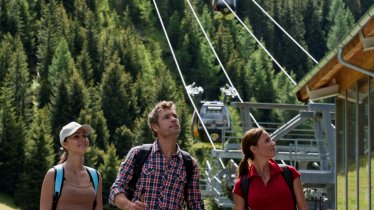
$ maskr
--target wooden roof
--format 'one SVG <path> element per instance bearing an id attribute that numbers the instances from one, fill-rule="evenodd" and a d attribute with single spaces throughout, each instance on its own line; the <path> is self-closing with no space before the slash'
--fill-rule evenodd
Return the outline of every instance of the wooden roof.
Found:
<path id="1" fill-rule="evenodd" d="M 311 91 L 330 86 L 336 83 L 339 87 L 339 94 L 344 95 L 345 90 L 355 87 L 356 81 L 367 77 L 367 75 L 356 70 L 347 67 L 338 62 L 338 49 L 342 48 L 342 56 L 343 60 L 354 65 L 373 73 L 374 75 L 374 49 L 365 49 L 363 44 L 362 37 L 372 39 L 374 45 L 374 4 L 353 28 L 350 32 L 336 48 L 328 53 L 303 79 L 301 79 L 296 87 L 291 93 L 295 93 L 300 101 L 306 102 L 310 99 L 308 93 L 307 86 Z M 365 88 L 364 86 L 359 88 Z"/>

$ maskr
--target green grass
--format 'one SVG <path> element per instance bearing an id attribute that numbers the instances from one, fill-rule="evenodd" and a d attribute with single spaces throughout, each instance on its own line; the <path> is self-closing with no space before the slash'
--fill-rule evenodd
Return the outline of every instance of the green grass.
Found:
<path id="1" fill-rule="evenodd" d="M 359 172 L 360 172 L 359 177 L 359 203 L 360 209 L 369 209 L 368 186 L 369 182 L 368 169 L 367 163 L 361 166 Z M 357 184 L 356 181 L 356 170 L 350 170 L 347 175 L 348 179 L 348 203 L 347 201 L 348 209 L 356 209 L 356 200 L 357 202 L 356 193 Z M 345 178 L 346 176 L 342 174 L 338 174 L 337 181 L 337 209 L 346 209 L 345 192 Z M 373 177 L 374 171 L 374 158 L 371 161 L 371 173 Z M 374 191 L 372 189 L 371 199 L 374 203 Z M 374 180 L 371 176 L 371 183 L 374 184 Z"/>
<path id="2" fill-rule="evenodd" d="M 11 197 L 4 194 L 0 193 L 0 209 L 3 210 L 18 210 L 18 208 L 14 205 L 13 200 Z"/>

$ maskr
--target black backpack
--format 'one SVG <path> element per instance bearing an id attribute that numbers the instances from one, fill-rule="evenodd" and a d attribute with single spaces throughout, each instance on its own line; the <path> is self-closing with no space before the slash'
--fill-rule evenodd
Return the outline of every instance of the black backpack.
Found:
<path id="1" fill-rule="evenodd" d="M 282 171 L 281 173 L 283 178 L 284 178 L 292 194 L 293 199 L 295 208 L 295 210 L 297 209 L 296 206 L 296 199 L 293 187 L 293 178 L 291 172 L 288 167 L 287 165 L 281 164 L 283 165 L 278 165 L 281 167 Z M 248 196 L 250 184 L 250 178 L 243 178 L 246 177 L 247 177 L 248 174 L 244 174 L 242 179 L 241 180 L 240 187 L 243 193 L 245 202 L 245 209 L 248 209 Z"/>
<path id="2" fill-rule="evenodd" d="M 138 153 L 134 156 L 134 161 L 133 159 L 134 164 L 133 173 L 132 179 L 129 181 L 128 188 L 126 191 L 127 199 L 132 200 L 134 193 L 136 189 L 136 184 L 139 178 L 142 168 L 143 165 L 145 161 L 148 157 L 150 153 L 152 148 L 152 144 L 143 144 L 139 149 Z M 184 163 L 184 164 L 186 168 L 187 180 L 184 190 L 185 200 L 187 197 L 187 187 L 192 177 L 193 169 L 193 165 L 192 158 L 190 154 L 182 150 L 181 151 L 183 157 Z"/>

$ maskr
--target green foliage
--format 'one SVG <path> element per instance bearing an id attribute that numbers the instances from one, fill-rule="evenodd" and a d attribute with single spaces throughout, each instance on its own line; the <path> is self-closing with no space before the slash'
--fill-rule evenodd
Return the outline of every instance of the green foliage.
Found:
<path id="1" fill-rule="evenodd" d="M 323 23 L 324 19 L 322 6 L 316 4 L 314 0 L 308 0 L 304 13 L 305 13 L 304 18 L 304 25 L 309 27 L 305 27 L 305 40 L 308 47 L 309 52 L 314 58 L 318 60 L 322 58 L 327 50 L 327 49 L 324 43 L 326 42 L 326 32 L 323 27 L 324 27 Z"/>
<path id="2" fill-rule="evenodd" d="M 0 66 L 3 67 L 2 71 L 3 75 L 8 74 L 10 80 L 8 85 L 13 93 L 14 99 L 13 104 L 15 108 L 16 115 L 22 119 L 27 121 L 31 117 L 29 112 L 32 105 L 30 90 L 31 83 L 30 82 L 29 72 L 27 66 L 27 58 L 23 49 L 21 40 L 19 36 L 14 38 L 9 34 L 4 37 L 3 43 L 2 41 L 3 46 L 0 51 L 4 53 L 3 59 L 0 59 Z M 1 78 L 0 83 L 1 85 Z"/>
<path id="3" fill-rule="evenodd" d="M 253 53 L 250 60 L 249 65 L 249 79 L 248 84 L 249 82 L 251 92 L 250 99 L 253 102 L 263 102 L 272 103 L 276 102 L 274 87 L 268 85 L 272 83 L 272 81 L 274 76 L 274 72 L 272 68 L 271 63 L 269 59 L 266 55 L 264 51 L 260 49 Z M 254 110 L 255 117 L 258 121 L 263 122 L 271 122 L 275 120 L 273 110 Z"/>
<path id="4" fill-rule="evenodd" d="M 276 96 L 276 100 L 278 103 L 289 104 L 297 104 L 298 102 L 296 96 L 288 94 L 284 94 L 286 93 L 290 93 L 290 91 L 294 88 L 294 84 L 281 72 L 279 72 L 279 73 L 275 75 L 274 83 L 273 83 Z M 287 122 L 291 119 L 298 114 L 298 111 L 279 110 L 278 108 L 278 110 L 274 110 L 280 122 Z M 294 74 L 291 74 L 291 77 L 294 78 Z"/>
<path id="5" fill-rule="evenodd" d="M 48 82 L 52 88 L 53 90 L 53 87 L 57 86 L 61 79 L 62 78 L 66 78 L 72 75 L 74 67 L 74 61 L 72 60 L 71 53 L 70 53 L 66 39 L 62 38 L 57 46 L 56 50 L 51 63 L 48 70 L 49 73 L 47 78 Z"/>
<path id="6" fill-rule="evenodd" d="M 134 143 L 137 136 L 137 133 L 130 129 L 125 126 L 124 126 L 117 128 L 116 131 L 113 136 L 114 142 L 115 147 L 118 148 L 117 153 L 118 156 L 122 159 L 124 158 L 132 146 L 136 146 Z"/>
<path id="7" fill-rule="evenodd" d="M 330 9 L 329 17 L 330 25 L 330 30 L 328 34 L 327 42 L 327 46 L 330 50 L 334 49 L 341 39 L 346 35 L 353 25 L 354 21 L 353 15 L 343 2 L 343 0 L 333 0 Z"/>
<path id="8" fill-rule="evenodd" d="M 11 39 L 11 37 L 9 34 L 8 36 L 4 35 L 1 37 L 0 48 L 0 85 L 4 83 L 5 77 L 8 72 L 9 72 L 9 67 L 10 69 L 12 59 L 11 58 L 12 53 L 11 52 L 11 41 L 8 39 Z"/>
<path id="9" fill-rule="evenodd" d="M 90 85 L 89 84 L 94 82 L 93 72 L 92 65 L 92 61 L 87 50 L 86 45 L 81 52 L 77 59 L 77 63 L 76 65 L 80 75 L 85 83 L 86 86 Z"/>
<path id="10" fill-rule="evenodd" d="M 0 207 L 3 208 L 5 209 L 3 210 L 18 210 L 20 209 L 15 207 L 17 206 L 14 204 L 13 198 L 3 193 L 0 193 Z"/>
<path id="11" fill-rule="evenodd" d="M 82 80 L 76 70 L 70 70 L 71 74 L 72 72 L 71 78 L 62 78 L 57 82 L 57 86 L 54 87 L 53 94 L 54 97 L 51 100 L 52 125 L 52 129 L 54 135 L 55 141 L 55 146 L 56 152 L 60 145 L 58 138 L 58 134 L 61 128 L 66 124 L 72 121 L 76 121 L 79 116 L 80 112 L 83 107 L 87 95 L 84 84 Z"/>
<path id="12" fill-rule="evenodd" d="M 90 135 L 90 145 L 85 164 L 99 168 L 103 177 L 104 202 L 107 202 L 109 188 L 114 179 L 119 163 L 132 146 L 155 141 L 147 125 L 147 114 L 156 101 L 171 100 L 177 102 L 182 129 L 178 144 L 196 156 L 201 166 L 210 154 L 208 147 L 193 147 L 190 132 L 191 111 L 173 58 L 152 1 L 132 0 L 127 1 L 111 0 L 106 1 L 98 0 L 0 0 L 0 170 L 2 175 L 0 191 L 16 197 L 17 205 L 28 209 L 36 208 L 41 180 L 46 170 L 50 167 L 59 147 L 58 134 L 62 126 L 71 121 L 90 124 L 96 131 Z M 157 3 L 184 79 L 187 84 L 195 83 L 205 89 L 201 100 L 212 100 L 223 99 L 218 89 L 228 83 L 222 70 L 223 66 L 244 101 L 288 103 L 297 103 L 296 98 L 287 94 L 294 87 L 236 19 L 230 21 L 213 19 L 210 0 L 199 1 L 191 0 L 192 5 L 221 62 L 222 67 L 209 45 L 186 1 L 178 0 L 166 0 Z M 372 5 L 372 1 L 324 0 L 319 1 L 281 0 L 258 0 L 259 4 L 292 36 L 317 59 L 323 57 L 327 50 L 333 48 L 351 27 L 354 21 Z M 277 60 L 295 79 L 302 78 L 311 65 L 310 60 L 250 1 L 238 1 L 237 14 Z M 269 110 L 254 112 L 256 119 L 263 121 L 284 121 L 292 114 Z M 105 203 L 105 210 L 112 208 Z M 38 165 L 34 160 L 40 160 L 42 164 Z M 216 207 L 209 205 L 207 209 Z"/>
<path id="13" fill-rule="evenodd" d="M 41 13 L 41 17 L 39 27 L 38 25 L 39 32 L 37 36 L 38 38 L 38 42 L 37 59 L 38 57 L 37 69 L 38 75 L 40 79 L 40 86 L 41 84 L 38 100 L 40 101 L 39 106 L 44 107 L 49 101 L 51 92 L 50 85 L 48 80 L 49 76 L 49 65 L 51 64 L 54 53 L 57 46 L 60 40 L 62 35 L 61 22 L 60 17 L 62 16 L 62 12 L 59 8 L 57 3 L 53 0 L 52 0 L 42 8 Z"/>
<path id="14" fill-rule="evenodd" d="M 118 168 L 120 164 L 120 160 L 116 154 L 116 149 L 114 145 L 110 145 L 107 151 L 104 156 L 103 163 L 99 166 L 98 170 L 100 171 L 102 178 L 103 199 L 104 209 L 108 210 L 111 209 L 115 209 L 109 205 L 108 200 L 110 192 L 110 188 L 112 185 L 114 180 L 115 180 L 118 170 Z"/>
<path id="15" fill-rule="evenodd" d="M 12 89 L 10 82 L 9 74 L 5 77 L 4 86 L 0 87 L 0 170 L 2 175 L 2 179 L 0 179 L 0 191 L 12 195 L 13 195 L 16 190 L 16 186 L 20 175 L 25 157 L 24 151 L 25 139 L 25 127 L 21 120 L 16 116 L 15 107 L 12 102 L 14 102 L 14 97 Z"/>
<path id="16" fill-rule="evenodd" d="M 15 201 L 22 209 L 39 209 L 39 203 L 34 201 L 40 201 L 40 191 L 45 173 L 53 165 L 54 161 L 53 139 L 49 132 L 51 129 L 51 125 L 49 121 L 48 110 L 45 108 L 39 110 L 35 115 L 33 122 L 32 122 L 30 130 L 27 135 L 27 142 L 25 148 L 25 159 L 20 178 L 16 186 Z"/>
<path id="17" fill-rule="evenodd" d="M 130 114 L 133 112 L 132 101 L 132 88 L 131 79 L 128 73 L 126 73 L 124 67 L 119 62 L 117 54 L 115 54 L 112 59 L 112 63 L 108 65 L 103 75 L 103 79 L 101 88 L 102 94 L 102 108 L 104 112 L 104 115 L 107 120 L 108 127 L 111 135 L 114 135 L 116 129 L 124 125 L 129 125 L 135 117 Z"/>
<path id="18" fill-rule="evenodd" d="M 90 136 L 90 145 L 94 146 L 104 151 L 106 151 L 108 147 L 109 141 L 110 136 L 105 117 L 102 109 L 101 108 L 101 100 L 99 91 L 99 87 L 89 87 L 87 90 L 87 102 L 82 109 L 80 113 L 79 122 L 85 123 L 90 125 L 94 128 L 94 132 Z"/>

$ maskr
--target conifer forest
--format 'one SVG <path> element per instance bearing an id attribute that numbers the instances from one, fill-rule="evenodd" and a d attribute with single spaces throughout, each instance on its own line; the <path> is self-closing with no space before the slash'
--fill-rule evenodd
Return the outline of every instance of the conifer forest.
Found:
<path id="1" fill-rule="evenodd" d="M 153 1 L 139 0 L 0 0 L 0 192 L 10 196 L 19 208 L 28 210 L 39 209 L 40 191 L 45 172 L 58 162 L 60 145 L 58 136 L 62 126 L 72 121 L 91 125 L 95 132 L 89 136 L 90 146 L 85 158 L 85 165 L 97 168 L 103 178 L 103 195 L 104 209 L 116 209 L 108 204 L 109 189 L 115 179 L 120 163 L 132 146 L 154 141 L 147 124 L 147 114 L 159 100 L 171 100 L 175 102 L 182 128 L 178 144 L 190 153 L 202 164 L 210 152 L 196 149 L 190 133 L 190 123 L 193 111 L 184 88 Z M 294 95 L 288 94 L 294 85 L 236 19 L 230 20 L 214 18 L 211 0 L 156 0 L 159 11 L 185 82 L 203 87 L 204 91 L 200 97 L 204 100 L 222 100 L 220 89 L 227 84 L 226 78 L 199 25 L 189 5 L 190 2 L 215 50 L 242 99 L 249 102 L 299 103 Z M 340 40 L 373 3 L 373 0 L 257 0 L 259 4 L 303 47 L 317 60 L 323 58 Z M 297 83 L 315 64 L 275 25 L 260 10 L 251 0 L 238 0 L 236 13 Z M 261 120 L 282 118 L 281 113 L 257 113 Z M 207 209 L 214 209 L 207 204 Z"/>

